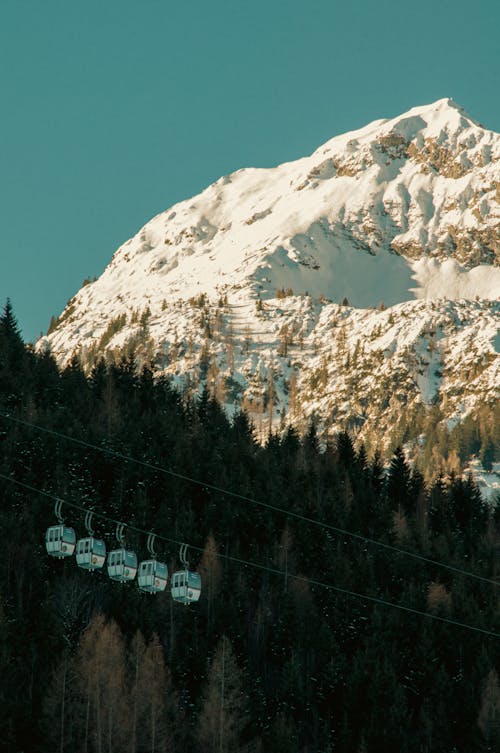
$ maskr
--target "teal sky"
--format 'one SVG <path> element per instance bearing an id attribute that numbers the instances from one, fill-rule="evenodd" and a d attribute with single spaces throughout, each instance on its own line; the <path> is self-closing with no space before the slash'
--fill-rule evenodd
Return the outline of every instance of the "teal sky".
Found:
<path id="1" fill-rule="evenodd" d="M 1 188 L 0 303 L 10 296 L 25 338 L 32 341 L 47 328 L 51 314 L 58 314 L 86 277 L 101 274 L 116 248 L 155 214 L 198 192 L 220 176 L 244 166 L 270 166 L 308 154 L 332 136 L 443 97 L 451 97 L 486 127 L 500 132 L 500 5 L 497 0 L 422 0 L 412 3 L 389 0 L 312 0 L 192 1 L 175 4 L 170 0 L 0 0 Z"/>

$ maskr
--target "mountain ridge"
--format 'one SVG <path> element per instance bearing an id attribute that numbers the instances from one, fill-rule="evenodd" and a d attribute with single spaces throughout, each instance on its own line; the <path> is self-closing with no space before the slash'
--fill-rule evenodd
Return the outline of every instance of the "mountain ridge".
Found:
<path id="1" fill-rule="evenodd" d="M 133 351 L 141 364 L 154 359 L 157 371 L 168 374 L 188 393 L 209 385 L 230 411 L 240 405 L 271 428 L 288 419 L 301 426 L 314 415 L 327 431 L 354 424 L 362 435 L 376 429 L 386 433 L 400 410 L 434 403 L 446 408 L 442 419 L 452 423 L 475 408 L 463 366 L 474 353 L 478 403 L 494 404 L 500 379 L 498 342 L 500 277 L 500 136 L 477 125 L 453 100 L 444 99 L 331 139 L 307 157 L 272 168 L 244 168 L 214 182 L 200 194 L 157 215 L 117 251 L 99 279 L 81 288 L 37 348 L 49 348 L 62 364 L 77 353 L 88 369 L 101 357 L 116 358 Z M 419 321 L 446 340 L 445 360 L 435 369 L 445 375 L 436 380 L 428 370 L 437 349 L 429 338 L 425 347 L 432 350 L 430 361 L 422 351 Z M 392 409 L 362 375 L 371 369 L 393 392 Z M 384 330 L 396 327 L 394 352 L 382 343 Z M 388 376 L 393 370 L 406 385 L 406 395 L 398 389 Z M 346 364 L 351 376 L 343 382 L 339 376 Z M 302 416 L 294 415 L 293 400 L 301 404 Z M 378 350 L 381 370 L 373 363 L 373 350 Z M 348 330 L 339 344 L 338 325 Z M 404 338 L 408 319 L 413 333 Z M 370 337 L 381 346 L 369 347 Z M 335 384 L 335 396 L 326 386 Z"/>

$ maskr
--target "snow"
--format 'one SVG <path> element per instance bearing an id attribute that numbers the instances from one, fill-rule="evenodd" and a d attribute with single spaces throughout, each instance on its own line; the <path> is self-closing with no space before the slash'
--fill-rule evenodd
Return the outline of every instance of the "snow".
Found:
<path id="1" fill-rule="evenodd" d="M 417 298 L 434 299 L 442 298 L 453 299 L 472 299 L 477 297 L 494 300 L 500 296 L 500 267 L 492 267 L 488 265 L 480 265 L 468 270 L 451 258 L 442 263 L 434 259 L 423 258 L 414 263 L 413 269 L 417 286 L 411 290 Z"/>
<path id="2" fill-rule="evenodd" d="M 492 463 L 492 471 L 486 471 L 482 466 L 478 458 L 473 458 L 464 473 L 465 477 L 470 471 L 473 475 L 474 481 L 479 488 L 482 496 L 488 504 L 495 505 L 500 501 L 500 463 Z"/>
<path id="3" fill-rule="evenodd" d="M 418 107 L 391 121 L 377 121 L 362 129 L 335 138 L 308 157 L 270 169 L 244 169 L 215 182 L 195 198 L 180 203 L 151 220 L 132 240 L 120 248 L 98 282 L 79 292 L 81 307 L 102 307 L 120 295 L 139 304 L 147 295 L 161 301 L 165 296 L 185 299 L 204 291 L 213 296 L 224 288 L 250 284 L 264 296 L 272 296 L 281 283 L 298 292 L 335 299 L 347 297 L 353 305 L 365 307 L 384 302 L 388 305 L 417 298 L 497 297 L 500 289 L 499 269 L 468 268 L 438 250 L 450 224 L 462 229 L 477 226 L 478 220 L 470 209 L 480 192 L 482 224 L 495 229 L 500 213 L 497 203 L 484 194 L 484 184 L 500 172 L 493 163 L 456 179 L 422 171 L 417 161 L 387 158 L 379 150 L 380 139 L 392 134 L 416 139 L 416 144 L 438 137 L 456 145 L 459 140 L 499 152 L 499 136 L 479 128 L 453 101 L 444 99 L 428 106 Z M 416 262 L 404 257 L 404 243 L 421 244 L 423 257 Z M 349 174 L 340 174 L 339 159 Z M 393 253 L 403 244 L 402 256 Z"/>

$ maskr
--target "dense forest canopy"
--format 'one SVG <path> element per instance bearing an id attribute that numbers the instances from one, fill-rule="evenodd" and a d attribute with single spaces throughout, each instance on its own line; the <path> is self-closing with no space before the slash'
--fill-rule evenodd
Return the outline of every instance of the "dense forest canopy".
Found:
<path id="1" fill-rule="evenodd" d="M 500 512 L 485 505 L 472 478 L 440 477 L 427 487 L 420 472 L 410 467 L 398 448 L 387 471 L 346 433 L 322 449 L 313 426 L 303 438 L 290 429 L 260 445 L 244 412 L 230 421 L 208 393 L 189 401 L 146 368 L 138 373 L 132 357 L 117 365 L 100 363 L 86 376 L 76 360 L 61 371 L 49 354 L 37 354 L 24 345 L 9 302 L 0 318 L 0 475 L 0 531 L 0 710 L 1 748 L 7 751 L 94 753 L 164 751 L 230 753 L 392 753 L 500 750 L 499 639 L 450 623 L 454 621 L 490 632 L 500 633 L 498 589 L 491 581 L 499 577 Z M 135 585 L 113 584 L 104 573 L 85 573 L 72 561 L 53 560 L 45 553 L 44 532 L 54 521 L 52 500 L 39 492 L 57 496 L 113 519 L 190 544 L 192 563 L 203 576 L 201 602 L 188 608 L 173 602 L 168 592 L 153 597 L 139 592 Z M 213 488 L 225 489 L 425 557 L 422 561 L 236 498 Z M 424 613 L 415 615 L 317 585 L 314 580 Z M 92 445 L 174 471 L 175 476 L 102 452 Z M 129 531 L 126 544 L 146 556 L 144 538 Z M 66 521 L 84 534 L 84 516 L 65 510 Z M 113 526 L 97 521 L 96 532 L 112 543 Z M 167 545 L 161 555 L 174 570 L 178 552 Z M 261 563 L 267 571 L 244 566 L 228 557 Z M 473 572 L 487 580 L 472 579 L 459 570 Z M 429 563 L 429 559 L 455 566 L 456 570 Z M 182 476 L 202 480 L 207 485 L 193 484 Z M 89 443 L 85 447 L 60 435 Z"/>

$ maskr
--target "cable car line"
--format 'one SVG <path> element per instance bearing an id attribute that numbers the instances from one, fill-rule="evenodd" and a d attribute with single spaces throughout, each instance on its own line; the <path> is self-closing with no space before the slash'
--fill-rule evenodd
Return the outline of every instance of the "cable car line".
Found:
<path id="1" fill-rule="evenodd" d="M 0 473 L 0 478 L 20 486 L 30 491 L 55 501 L 59 501 L 66 506 L 84 513 L 91 512 L 93 516 L 102 520 L 112 523 L 116 526 L 121 526 L 126 527 L 137 533 L 148 536 L 151 532 L 128 524 L 125 524 L 121 521 L 99 512 L 91 511 L 87 508 L 79 504 L 63 500 L 59 497 L 49 492 L 40 489 L 7 475 Z M 184 542 L 161 535 L 155 534 L 156 538 L 161 539 L 169 543 L 180 545 Z M 196 549 L 201 552 L 202 548 L 189 545 L 191 549 Z"/>
<path id="2" fill-rule="evenodd" d="M 109 455 L 125 461 L 138 464 L 151 470 L 165 474 L 227 496 L 274 511 L 288 517 L 295 518 L 345 536 L 421 561 L 498 587 L 500 582 L 477 574 L 459 567 L 412 552 L 333 525 L 272 504 L 243 495 L 238 493 L 157 465 L 105 447 L 101 447 L 92 443 L 55 431 L 9 415 L 0 410 L 0 417 L 37 430 L 46 433 Z"/>
<path id="3" fill-rule="evenodd" d="M 108 574 L 111 579 L 124 583 L 134 580 L 138 570 L 139 589 L 151 594 L 163 591 L 167 585 L 168 571 L 166 564 L 158 561 L 154 549 L 155 538 L 180 546 L 180 560 L 183 568 L 172 575 L 172 595 L 175 600 L 187 604 L 198 600 L 201 592 L 201 583 L 199 574 L 189 571 L 186 557 L 188 545 L 179 541 L 117 520 L 101 513 L 90 510 L 83 506 L 66 500 L 0 472 L 0 478 L 18 485 L 27 490 L 55 501 L 55 512 L 60 514 L 63 504 L 85 514 L 85 525 L 90 535 L 89 525 L 92 515 L 117 526 L 115 534 L 120 547 L 108 553 Z M 103 540 L 93 539 L 97 546 L 97 558 L 90 560 L 84 544 L 92 539 L 83 538 L 76 542 L 76 554 L 77 564 L 88 570 L 100 569 L 104 564 L 106 553 Z M 125 549 L 124 534 L 125 528 L 148 537 L 147 546 L 152 558 L 138 563 L 135 553 Z M 46 541 L 48 553 L 60 558 L 69 556 L 73 553 L 75 534 L 73 529 L 64 529 L 72 534 L 69 548 L 63 553 L 59 536 L 56 542 Z M 59 525 L 50 527 L 47 533 L 49 536 L 51 529 L 64 528 L 58 518 Z M 203 552 L 201 547 L 189 545 L 190 548 Z"/>
<path id="4" fill-rule="evenodd" d="M 371 596 L 337 586 L 304 576 L 293 574 L 277 568 L 218 552 L 217 557 L 248 567 L 293 579 L 307 584 L 332 590 L 347 596 L 371 602 L 383 606 L 389 607 L 430 619 L 448 624 L 482 634 L 488 637 L 500 638 L 500 633 L 429 613 L 399 604 L 377 597 Z M 57 496 L 0 473 L 0 478 L 14 483 L 28 490 L 85 513 L 90 512 L 84 506 L 64 500 Z M 158 534 L 154 534 L 155 538 L 181 546 L 181 555 L 184 559 L 183 564 L 187 562 L 186 558 L 187 548 L 200 552 L 205 551 L 201 547 L 189 544 Z M 92 513 L 97 517 L 120 526 L 126 526 L 121 521 L 117 521 L 110 517 L 101 513 Z M 151 532 L 126 523 L 127 528 L 141 534 L 150 536 Z"/>

